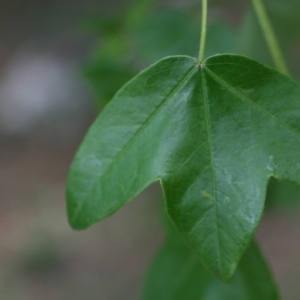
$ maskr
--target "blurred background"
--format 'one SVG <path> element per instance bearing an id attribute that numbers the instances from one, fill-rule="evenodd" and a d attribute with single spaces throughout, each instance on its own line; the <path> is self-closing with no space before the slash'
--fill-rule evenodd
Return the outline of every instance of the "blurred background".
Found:
<path id="1" fill-rule="evenodd" d="M 163 240 L 165 231 L 160 220 L 162 198 L 159 186 L 154 184 L 115 215 L 85 231 L 75 232 L 68 225 L 66 216 L 64 190 L 68 169 L 76 150 L 89 126 L 100 111 L 122 85 L 140 70 L 156 60 L 168 55 L 181 54 L 196 56 L 198 51 L 201 11 L 201 1 L 191 0 L 156 1 L 152 0 L 88 0 L 82 1 L 58 0 L 1 0 L 0 5 L 0 233 L 0 300 L 104 300 L 137 299 L 148 266 Z M 298 186 L 271 180 L 268 190 L 266 210 L 256 235 L 267 258 L 270 263 L 284 299 L 298 300 L 300 295 L 300 190 Z M 207 55 L 232 52 L 247 55 L 273 67 L 272 62 L 249 1 L 235 0 L 211 0 L 210 4 Z M 300 0 L 266 0 L 266 5 L 294 78 L 300 81 Z"/>

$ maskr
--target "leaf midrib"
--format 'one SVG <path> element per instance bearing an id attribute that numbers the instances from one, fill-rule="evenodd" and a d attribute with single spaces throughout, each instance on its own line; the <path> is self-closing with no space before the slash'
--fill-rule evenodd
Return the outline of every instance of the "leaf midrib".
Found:
<path id="1" fill-rule="evenodd" d="M 208 100 L 209 102 L 207 91 L 206 81 L 203 67 L 202 66 L 200 72 L 201 72 L 203 96 L 203 102 L 205 110 L 205 114 L 207 131 L 207 135 L 209 147 L 210 155 L 210 161 L 212 173 L 213 192 L 214 196 L 214 206 L 215 210 L 216 226 L 217 249 L 218 255 L 218 260 L 220 272 L 223 277 L 223 268 L 221 262 L 220 240 L 220 236 L 218 218 L 218 209 L 216 193 L 216 185 L 215 166 L 213 156 L 213 150 L 211 133 L 210 126 L 210 114 Z"/>
<path id="2" fill-rule="evenodd" d="M 100 180 L 102 180 L 115 163 L 119 160 L 122 155 L 131 145 L 139 135 L 147 126 L 151 121 L 159 112 L 164 106 L 176 93 L 187 81 L 197 67 L 197 65 L 196 65 L 191 68 L 188 71 L 181 81 L 176 85 L 170 93 L 159 105 L 140 127 L 137 131 L 120 150 L 115 157 L 115 158 L 111 163 L 95 182 L 92 185 L 89 191 L 84 198 L 79 206 L 78 206 L 73 215 L 73 223 L 77 223 L 75 221 L 77 218 L 82 208 L 89 198 L 89 197 L 93 192 Z"/>

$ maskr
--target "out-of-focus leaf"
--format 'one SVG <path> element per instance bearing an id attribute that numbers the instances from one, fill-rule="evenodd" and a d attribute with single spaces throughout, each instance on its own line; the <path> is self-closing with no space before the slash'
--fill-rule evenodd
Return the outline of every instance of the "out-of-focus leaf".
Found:
<path id="1" fill-rule="evenodd" d="M 191 250 L 183 241 L 176 232 L 172 232 L 169 237 L 165 245 L 159 253 L 154 262 L 147 276 L 142 293 L 141 300 L 205 300 L 279 300 L 277 288 L 270 273 L 267 265 L 256 243 L 252 242 L 242 259 L 235 274 L 229 284 L 224 284 L 211 275 L 201 264 L 195 254 Z"/>
<path id="2" fill-rule="evenodd" d="M 236 33 L 228 24 L 224 23 L 213 23 L 208 26 L 208 28 L 206 46 L 206 48 L 205 53 L 207 57 L 218 54 L 232 53 L 235 45 Z"/>
<path id="3" fill-rule="evenodd" d="M 167 11 L 155 12 L 148 15 L 138 27 L 136 31 L 136 36 L 137 50 L 140 56 L 147 61 L 153 62 L 166 56 L 175 55 L 190 55 L 196 57 L 199 45 L 199 25 L 191 15 L 185 12 L 170 10 L 165 10 Z"/>

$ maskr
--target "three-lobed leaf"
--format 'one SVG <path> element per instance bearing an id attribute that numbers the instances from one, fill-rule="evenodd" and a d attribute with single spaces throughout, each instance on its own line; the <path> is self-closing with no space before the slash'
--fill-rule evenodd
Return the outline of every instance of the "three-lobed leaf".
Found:
<path id="1" fill-rule="evenodd" d="M 112 214 L 152 183 L 159 180 L 164 192 L 168 213 L 180 232 L 197 253 L 202 263 L 212 272 L 224 280 L 228 280 L 233 274 L 240 259 L 250 242 L 263 210 L 267 183 L 271 176 L 300 184 L 300 88 L 299 84 L 279 73 L 245 57 L 233 55 L 219 55 L 208 58 L 203 64 L 193 58 L 185 56 L 169 57 L 158 62 L 141 73 L 120 90 L 92 126 L 76 156 L 68 178 L 67 196 L 69 221 L 74 228 L 82 229 Z"/>

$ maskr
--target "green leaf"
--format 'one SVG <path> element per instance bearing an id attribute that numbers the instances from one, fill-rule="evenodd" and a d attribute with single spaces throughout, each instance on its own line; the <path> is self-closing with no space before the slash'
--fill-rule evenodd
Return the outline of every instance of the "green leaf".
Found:
<path id="1" fill-rule="evenodd" d="M 300 85 L 291 79 L 250 59 L 234 55 L 218 55 L 208 59 L 202 64 L 190 57 L 180 56 L 163 59 L 138 75 L 119 91 L 90 129 L 76 156 L 68 178 L 67 196 L 69 221 L 74 228 L 82 229 L 112 214 L 152 183 L 159 180 L 164 192 L 168 213 L 178 229 L 198 254 L 203 264 L 223 280 L 228 280 L 233 274 L 238 262 L 249 243 L 263 211 L 267 182 L 271 176 L 300 184 Z"/>
<path id="2" fill-rule="evenodd" d="M 169 237 L 166 243 L 156 258 L 147 276 L 142 293 L 141 300 L 199 300 L 203 299 L 214 300 L 254 300 L 275 300 L 279 299 L 277 288 L 270 273 L 267 265 L 256 243 L 252 242 L 239 264 L 237 271 L 229 284 L 224 284 L 208 273 L 200 263 L 197 257 L 190 249 L 180 238 L 177 233 L 172 233 Z"/>

